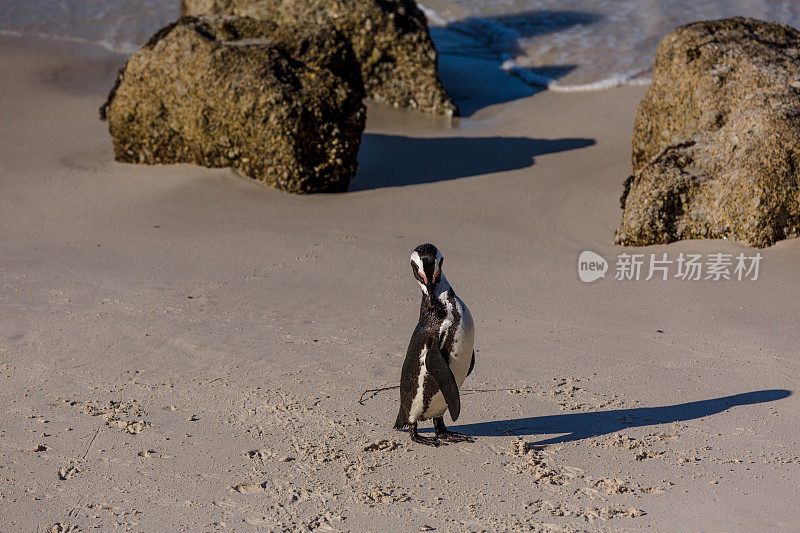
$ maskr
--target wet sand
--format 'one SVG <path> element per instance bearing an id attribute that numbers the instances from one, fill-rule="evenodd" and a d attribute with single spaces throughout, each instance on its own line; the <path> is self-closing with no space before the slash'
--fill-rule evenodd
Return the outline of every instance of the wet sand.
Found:
<path id="1" fill-rule="evenodd" d="M 633 250 L 613 246 L 623 182 L 630 171 L 630 133 L 642 86 L 578 94 L 534 92 L 490 63 L 444 55 L 442 76 L 468 117 L 454 122 L 370 105 L 358 176 L 347 194 L 294 197 L 258 184 L 231 171 L 190 166 L 135 166 L 113 162 L 110 139 L 96 112 L 124 58 L 94 46 L 0 37 L 0 399 L 0 514 L 4 530 L 120 528 L 135 530 L 237 530 L 398 531 L 598 530 L 718 531 L 789 530 L 795 527 L 800 474 L 800 431 L 796 426 L 799 330 L 796 325 L 800 241 L 784 241 L 765 251 L 757 281 L 616 281 L 613 270 L 617 254 L 756 253 L 746 246 L 726 241 L 697 241 Z M 429 240 L 444 252 L 446 276 L 476 318 L 477 371 L 464 383 L 461 418 L 450 428 L 476 436 L 474 443 L 427 448 L 392 430 L 398 391 L 362 392 L 396 384 L 410 333 L 416 323 L 419 295 L 407 261 L 412 248 Z M 590 249 L 612 263 L 606 279 L 584 284 L 577 277 L 577 258 Z"/>

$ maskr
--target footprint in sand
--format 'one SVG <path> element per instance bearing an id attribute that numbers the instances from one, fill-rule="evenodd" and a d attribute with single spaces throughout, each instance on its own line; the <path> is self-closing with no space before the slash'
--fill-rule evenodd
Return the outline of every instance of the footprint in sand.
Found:
<path id="1" fill-rule="evenodd" d="M 74 477 L 82 471 L 80 468 L 75 465 L 68 465 L 60 468 L 58 472 L 58 476 L 61 481 L 70 479 Z"/>
<path id="2" fill-rule="evenodd" d="M 659 451 L 639 450 L 634 456 L 637 461 L 641 461 L 657 457 L 664 453 Z"/>
<path id="3" fill-rule="evenodd" d="M 245 455 L 252 459 L 258 459 L 263 461 L 273 455 L 269 450 L 263 449 L 252 450 L 245 453 Z"/>
<path id="4" fill-rule="evenodd" d="M 394 441 L 387 440 L 380 440 L 370 443 L 366 444 L 362 447 L 363 451 L 390 451 L 397 448 L 401 445 Z"/>
<path id="5" fill-rule="evenodd" d="M 573 517 L 582 518 L 589 522 L 600 519 L 604 521 L 614 518 L 633 518 L 645 515 L 645 511 L 635 508 L 616 507 L 608 506 L 599 508 L 597 507 L 581 507 L 557 502 L 555 503 L 545 500 L 535 500 L 530 506 L 533 514 L 543 512 L 555 517 Z"/>
<path id="6" fill-rule="evenodd" d="M 244 494 L 251 494 L 265 491 L 265 483 L 257 484 L 259 483 L 240 483 L 229 487 L 235 491 Z"/>
<path id="7" fill-rule="evenodd" d="M 49 533 L 67 533 L 75 531 L 78 531 L 78 526 L 68 524 L 56 523 L 46 527 L 46 531 Z"/>
<path id="8" fill-rule="evenodd" d="M 172 456 L 164 454 L 154 450 L 144 450 L 146 451 L 141 451 L 136 454 L 140 457 L 148 458 L 167 459 L 172 457 Z"/>
<path id="9" fill-rule="evenodd" d="M 109 401 L 102 405 L 99 401 L 90 401 L 82 408 L 82 412 L 91 416 L 102 416 L 108 426 L 121 429 L 127 433 L 134 434 L 140 434 L 149 424 L 144 420 L 131 420 L 126 418 L 130 416 L 140 418 L 143 414 L 142 410 L 132 404 L 123 403 L 118 401 Z"/>
<path id="10" fill-rule="evenodd" d="M 362 502 L 371 505 L 379 503 L 388 503 L 405 502 L 410 501 L 410 497 L 405 493 L 399 491 L 393 487 L 389 487 L 381 488 L 376 486 L 370 491 L 359 495 Z"/>

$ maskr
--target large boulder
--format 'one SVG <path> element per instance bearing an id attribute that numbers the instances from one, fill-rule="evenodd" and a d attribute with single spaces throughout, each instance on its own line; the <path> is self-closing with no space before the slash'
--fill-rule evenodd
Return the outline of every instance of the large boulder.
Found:
<path id="1" fill-rule="evenodd" d="M 636 114 L 633 138 L 633 174 L 626 182 L 622 202 L 624 211 L 616 242 L 626 245 L 646 245 L 693 238 L 728 238 L 759 247 L 769 246 L 781 239 L 798 236 L 800 222 L 800 32 L 787 26 L 742 17 L 689 24 L 672 32 L 661 41 L 656 55 L 653 81 Z"/>
<path id="2" fill-rule="evenodd" d="M 345 191 L 357 170 L 357 155 L 365 120 L 360 69 L 348 41 L 332 27 L 300 28 L 240 17 L 184 17 L 160 31 L 125 63 L 101 112 L 101 118 L 108 121 L 117 161 L 140 163 L 194 163 L 210 167 L 234 167 L 247 176 L 293 193 L 334 192 Z"/>
<path id="3" fill-rule="evenodd" d="M 458 114 L 458 109 L 444 88 L 437 74 L 437 53 L 430 36 L 425 15 L 412 0 L 181 0 L 182 15 L 235 15 L 252 17 L 275 22 L 280 26 L 298 24 L 312 26 L 322 23 L 331 23 L 350 40 L 361 67 L 363 82 L 368 96 L 379 102 L 449 116 Z"/>

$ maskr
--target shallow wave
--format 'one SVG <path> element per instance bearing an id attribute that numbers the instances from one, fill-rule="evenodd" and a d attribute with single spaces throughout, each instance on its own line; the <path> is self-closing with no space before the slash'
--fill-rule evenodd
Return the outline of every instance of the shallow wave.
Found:
<path id="1" fill-rule="evenodd" d="M 652 80 L 648 77 L 641 77 L 639 71 L 626 74 L 614 74 L 602 79 L 582 84 L 562 84 L 556 79 L 549 78 L 545 75 L 538 74 L 530 69 L 517 66 L 513 62 L 505 61 L 500 68 L 510 73 L 529 85 L 536 87 L 544 87 L 556 92 L 576 92 L 602 90 L 623 86 L 640 86 L 649 85 Z"/>
<path id="2" fill-rule="evenodd" d="M 555 91 L 591 91 L 626 85 L 645 85 L 649 83 L 654 55 L 658 44 L 665 35 L 680 25 L 695 21 L 734 16 L 746 16 L 800 26 L 800 2 L 794 0 L 669 0 L 481 0 L 424 0 L 424 10 L 431 26 L 459 33 L 470 40 L 480 42 L 495 55 L 501 68 L 532 86 L 548 88 Z"/>
<path id="3" fill-rule="evenodd" d="M 654 54 L 658 43 L 664 35 L 679 25 L 698 20 L 740 15 L 800 26 L 800 2 L 795 0 L 602 0 L 425 0 L 421 6 L 433 28 L 464 37 L 446 46 L 436 42 L 442 53 L 497 59 L 499 68 L 533 86 L 559 91 L 590 91 L 625 85 L 648 84 Z M 0 0 L 0 35 L 30 36 L 93 44 L 124 54 L 132 53 L 160 28 L 178 17 L 179 0 Z"/>
<path id="4" fill-rule="evenodd" d="M 95 44 L 112 51 L 127 54 L 133 53 L 157 30 L 178 17 L 179 11 L 179 0 L 0 0 L 0 35 L 26 36 L 82 43 Z"/>
<path id="5" fill-rule="evenodd" d="M 420 7 L 427 17 L 430 26 L 442 28 L 462 34 L 470 39 L 482 41 L 487 48 L 493 51 L 501 63 L 499 68 L 518 78 L 522 81 L 534 87 L 541 87 L 560 92 L 575 92 L 600 90 L 629 85 L 648 85 L 651 78 L 641 76 L 647 71 L 635 70 L 620 74 L 611 74 L 605 77 L 584 83 L 570 84 L 561 83 L 554 76 L 566 69 L 552 68 L 532 68 L 518 63 L 517 59 L 522 51 L 521 48 L 526 38 L 524 34 L 491 18 L 468 17 L 462 20 L 448 20 L 432 9 L 420 3 Z"/>
<path id="6" fill-rule="evenodd" d="M 130 42 L 114 42 L 103 39 L 98 40 L 66 35 L 54 34 L 33 31 L 23 32 L 18 30 L 0 29 L 0 35 L 4 36 L 21 37 L 31 37 L 77 43 L 97 45 L 112 52 L 128 55 L 132 54 L 140 48 L 141 44 Z"/>

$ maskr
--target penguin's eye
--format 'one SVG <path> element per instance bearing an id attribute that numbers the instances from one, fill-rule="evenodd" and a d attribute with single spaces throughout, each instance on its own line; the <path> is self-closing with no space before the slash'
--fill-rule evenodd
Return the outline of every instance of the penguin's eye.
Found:
<path id="1" fill-rule="evenodd" d="M 439 280 L 440 274 L 440 270 L 437 269 L 434 273 L 433 277 L 433 281 L 436 282 Z"/>
<path id="2" fill-rule="evenodd" d="M 425 283 L 427 283 L 427 279 L 423 271 L 421 269 L 417 271 L 420 277 L 423 281 Z"/>

